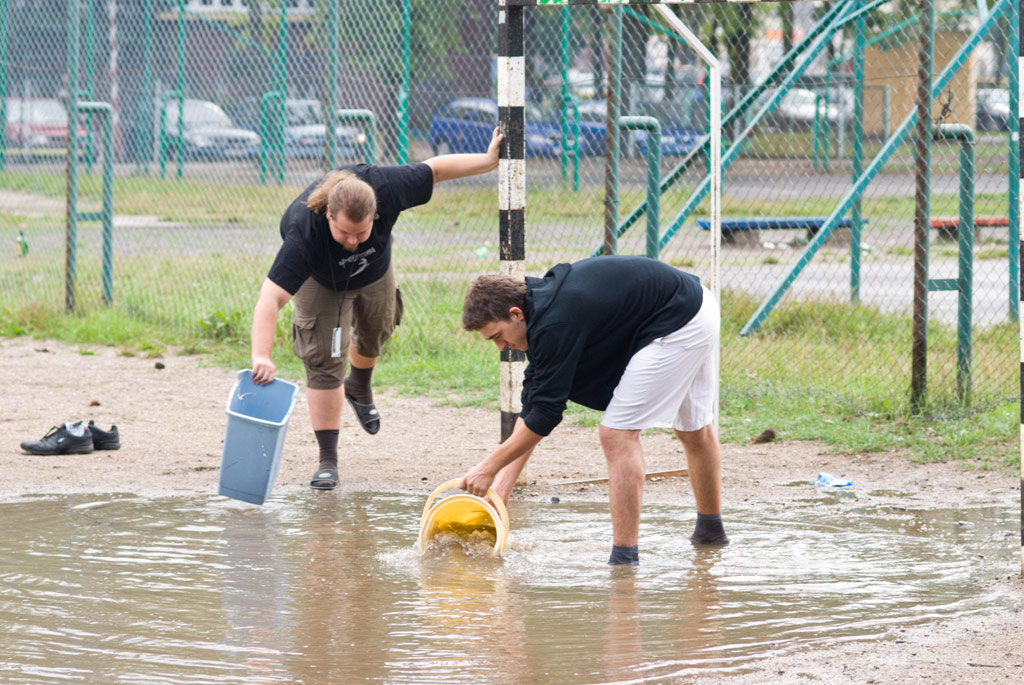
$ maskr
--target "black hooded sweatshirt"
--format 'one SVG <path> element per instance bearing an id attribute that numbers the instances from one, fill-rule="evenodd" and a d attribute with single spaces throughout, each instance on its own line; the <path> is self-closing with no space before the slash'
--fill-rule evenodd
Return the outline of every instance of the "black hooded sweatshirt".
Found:
<path id="1" fill-rule="evenodd" d="M 655 339 L 679 330 L 694 317 L 701 307 L 703 292 L 698 278 L 653 259 L 634 256 L 601 256 L 570 264 L 557 264 L 542 278 L 528 277 L 524 309 L 529 363 L 525 372 L 520 416 L 533 432 L 546 437 L 560 421 L 568 400 L 598 410 L 605 410 L 631 357 Z"/>

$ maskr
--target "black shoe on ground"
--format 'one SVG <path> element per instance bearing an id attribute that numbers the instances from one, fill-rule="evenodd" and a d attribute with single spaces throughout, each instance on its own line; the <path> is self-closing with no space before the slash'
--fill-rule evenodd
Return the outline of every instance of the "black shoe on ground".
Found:
<path id="1" fill-rule="evenodd" d="M 66 423 L 58 427 L 54 426 L 42 439 L 35 441 L 26 441 L 21 443 L 21 448 L 27 452 L 38 455 L 88 454 L 94 451 L 92 435 L 87 427 L 83 435 L 77 436 L 68 431 Z"/>
<path id="2" fill-rule="evenodd" d="M 93 447 L 97 450 L 116 450 L 121 447 L 117 425 L 112 425 L 110 431 L 104 431 L 95 426 L 94 421 L 90 420 L 88 426 L 89 432 L 91 432 L 93 441 Z"/>

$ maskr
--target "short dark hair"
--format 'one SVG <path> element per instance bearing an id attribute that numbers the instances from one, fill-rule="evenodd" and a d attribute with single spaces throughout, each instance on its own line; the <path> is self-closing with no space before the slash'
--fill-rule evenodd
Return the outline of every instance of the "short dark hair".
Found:
<path id="1" fill-rule="evenodd" d="M 526 285 L 523 280 L 505 275 L 485 274 L 478 277 L 470 288 L 465 297 L 462 314 L 462 325 L 466 331 L 478 331 L 489 323 L 496 321 L 506 321 L 510 319 L 510 307 L 525 308 Z"/>

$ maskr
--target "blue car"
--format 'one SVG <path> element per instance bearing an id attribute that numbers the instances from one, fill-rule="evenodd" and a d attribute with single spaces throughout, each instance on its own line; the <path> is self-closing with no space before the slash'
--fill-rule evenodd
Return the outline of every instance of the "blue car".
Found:
<path id="1" fill-rule="evenodd" d="M 572 107 L 568 108 L 568 116 L 571 120 L 578 112 L 579 139 L 581 155 L 604 155 L 607 112 L 606 100 L 588 100 L 578 103 L 574 112 Z M 684 126 L 661 113 L 653 115 L 661 122 L 661 155 L 674 155 L 679 156 L 687 154 L 697 145 L 703 135 L 699 132 Z M 643 156 L 647 156 L 649 133 L 643 130 L 628 131 L 622 136 L 623 156 L 630 156 L 635 153 Z"/>
<path id="2" fill-rule="evenodd" d="M 454 153 L 474 153 L 486 151 L 498 119 L 498 107 L 495 99 L 478 97 L 466 97 L 452 100 L 441 107 L 432 117 L 429 125 L 428 138 L 434 153 L 438 155 Z M 553 157 L 561 152 L 561 131 L 557 123 L 543 122 L 539 108 L 527 104 L 525 115 L 525 147 L 527 157 Z"/>

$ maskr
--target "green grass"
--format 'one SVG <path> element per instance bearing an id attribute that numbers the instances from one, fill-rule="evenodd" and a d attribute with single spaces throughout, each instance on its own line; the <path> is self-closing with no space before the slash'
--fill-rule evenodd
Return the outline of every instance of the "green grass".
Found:
<path id="1" fill-rule="evenodd" d="M 304 188 L 297 186 L 257 186 L 229 182 L 217 183 L 135 176 L 117 177 L 114 190 L 114 205 L 117 216 L 155 216 L 161 220 L 199 226 L 237 225 L 263 231 L 267 225 L 277 226 L 282 210 Z M 482 226 L 492 226 L 496 219 L 496 197 L 492 186 L 445 185 L 435 193 L 430 203 L 403 214 L 403 232 L 422 231 L 448 236 L 479 232 Z M 586 245 L 599 242 L 604 210 L 601 201 L 583 193 L 574 195 L 559 184 L 528 188 L 529 219 L 531 224 L 561 228 L 569 225 L 594 227 Z M 738 198 L 723 194 L 722 216 L 827 216 L 835 207 L 835 199 L 810 196 L 791 198 Z M 65 180 L 61 174 L 6 169 L 0 177 L 0 188 L 25 192 L 61 202 L 54 218 L 62 227 Z M 913 217 L 913 203 L 903 195 L 865 197 L 862 201 L 863 215 L 869 219 L 881 217 Z M 79 192 L 80 211 L 98 211 L 103 187 L 97 174 L 82 174 Z M 975 203 L 978 213 L 1000 213 L 1006 210 L 981 211 L 983 207 L 1006 208 L 1007 193 L 977 193 Z M 933 214 L 956 214 L 957 193 L 932 194 Z M 683 202 L 696 188 L 693 180 L 683 180 L 666 193 L 661 203 Z M 620 221 L 635 206 L 625 200 L 620 211 Z M 705 198 L 694 214 L 707 214 L 710 208 Z M 12 223 L 24 218 L 8 216 L 4 220 Z M 644 197 L 638 194 L 635 203 Z"/>
<path id="2" fill-rule="evenodd" d="M 974 403 L 964 407 L 955 395 L 955 331 L 933 324 L 929 333 L 929 401 L 921 416 L 908 407 L 910 328 L 907 317 L 891 316 L 847 304 L 782 304 L 755 334 L 745 339 L 737 333 L 760 302 L 727 294 L 723 303 L 722 438 L 741 444 L 771 426 L 783 440 L 820 439 L 838 452 L 901 451 L 918 460 L 952 459 L 976 461 L 984 468 L 1011 468 L 1017 461 L 1018 338 L 1014 324 L 976 330 L 974 344 Z M 151 215 L 197 227 L 182 231 L 155 229 L 143 254 L 116 253 L 115 308 L 107 309 L 100 299 L 97 228 L 81 228 L 82 252 L 78 265 L 77 314 L 64 314 L 61 266 L 64 225 L 60 209 L 38 217 L 5 216 L 4 225 L 28 224 L 30 255 L 0 261 L 0 334 L 54 338 L 73 345 L 100 344 L 118 347 L 124 354 L 151 356 L 172 353 L 202 353 L 213 363 L 231 369 L 249 366 L 248 329 L 255 297 L 270 260 L 263 253 L 226 253 L 190 245 L 188 236 L 215 224 L 256 231 L 278 222 L 281 209 L 300 189 L 118 178 L 116 213 Z M 437 193 L 431 203 L 409 212 L 402 237 L 422 232 L 418 243 L 407 239 L 397 259 L 407 306 L 406 320 L 390 343 L 375 378 L 379 385 L 455 406 L 478 405 L 497 411 L 498 356 L 493 346 L 461 330 L 457 316 L 470 272 L 495 269 L 497 256 L 494 188 L 458 185 Z M 530 221 L 552 230 L 575 224 L 600 227 L 603 216 L 598 202 L 567 202 L 564 187 L 530 190 Z M 5 169 L 0 186 L 61 200 L 64 190 L 62 177 Z M 834 203 L 820 198 L 803 198 L 755 206 L 726 203 L 725 213 L 828 214 Z M 279 318 L 274 355 L 282 377 L 302 378 L 303 368 L 290 352 L 288 312 Z M 558 240 L 530 247 L 532 259 L 577 245 L 588 251 L 601 239 L 597 227 L 592 233 L 557 234 Z M 865 217 L 901 216 L 907 213 L 907 198 L 865 198 Z M 599 413 L 571 405 L 567 420 L 593 426 Z M 83 205 L 99 202 L 96 177 L 85 177 L 82 187 Z M 980 250 L 978 259 L 1006 258 L 1005 243 Z M 910 249 L 888 248 L 889 255 L 910 256 Z M 681 255 L 673 264 L 693 267 L 693 259 Z M 956 200 L 951 196 L 933 196 L 933 202 Z M 475 254 L 481 246 L 489 248 L 484 258 Z"/>
<path id="3" fill-rule="evenodd" d="M 888 315 L 847 304 L 790 304 L 777 311 L 754 336 L 742 339 L 737 332 L 759 303 L 745 298 L 730 297 L 725 300 L 723 324 L 722 422 L 725 439 L 743 442 L 772 427 L 782 439 L 819 439 L 842 452 L 904 450 L 918 460 L 970 459 L 988 468 L 1013 466 L 1019 457 L 1016 438 L 1019 389 L 1016 374 L 992 372 L 982 392 L 975 379 L 973 406 L 965 406 L 956 395 L 956 331 L 933 323 L 929 329 L 928 404 L 922 415 L 914 415 L 909 405 L 910 327 L 906 317 Z M 1014 324 L 1007 324 L 976 331 L 973 354 L 975 369 L 1014 369 L 1017 353 Z"/>
<path id="4" fill-rule="evenodd" d="M 1013 469 L 1019 456 L 1017 441 L 1018 410 L 1016 376 L 998 369 L 1016 369 L 1016 337 L 997 327 L 977 334 L 974 343 L 975 360 L 996 365 L 984 389 L 975 389 L 974 406 L 963 406 L 954 395 L 955 332 L 935 326 L 930 334 L 929 403 L 922 415 L 912 414 L 908 403 L 909 327 L 905 318 L 842 304 L 793 304 L 780 307 L 756 335 L 744 339 L 737 333 L 758 302 L 727 295 L 724 299 L 721 411 L 722 440 L 744 444 L 767 428 L 774 428 L 780 440 L 820 440 L 839 453 L 898 451 L 918 461 L 961 460 L 986 469 Z M 460 329 L 458 315 L 464 284 L 436 281 L 419 283 L 416 300 L 421 306 L 406 309 L 406 320 L 389 343 L 374 379 L 379 386 L 424 397 L 430 402 L 457 406 L 480 406 L 497 411 L 498 356 L 494 346 Z M 66 315 L 57 307 L 36 303 L 0 308 L 0 336 L 27 335 L 57 339 L 70 344 L 113 344 L 125 354 L 155 356 L 171 352 L 207 354 L 211 363 L 231 369 L 248 367 L 249 309 L 212 310 L 198 335 L 187 334 L 174 322 L 135 317 L 120 310 L 98 309 L 83 315 Z M 301 378 L 304 370 L 289 349 L 287 312 L 279 318 L 274 355 L 281 377 Z M 565 420 L 590 426 L 599 422 L 600 413 L 571 404 Z"/>
<path id="5" fill-rule="evenodd" d="M 755 158 L 811 160 L 815 159 L 815 144 L 813 131 L 774 131 L 759 129 L 753 133 L 744 149 L 744 154 Z M 1003 134 L 998 136 L 984 136 L 975 143 L 976 166 L 992 173 L 1008 173 L 1008 136 Z M 958 145 L 952 143 L 946 144 L 935 143 L 933 147 L 932 168 L 933 173 L 959 173 Z M 885 166 L 886 171 L 893 173 L 913 173 L 915 165 L 912 133 L 895 152 Z M 849 168 L 849 161 L 836 158 L 840 149 L 837 138 L 838 129 L 833 127 L 828 145 L 830 171 L 835 172 Z M 868 138 L 863 145 L 865 163 L 874 158 L 882 148 L 883 140 Z M 852 153 L 852 137 L 847 136 L 845 150 L 847 157 Z M 819 169 L 823 169 L 821 159 L 823 149 L 818 147 Z M 819 139 L 819 147 L 824 140 L 822 135 Z M 894 129 L 901 122 L 893 122 Z"/>
<path id="6" fill-rule="evenodd" d="M 1006 248 L 986 248 L 976 252 L 975 258 L 980 260 L 993 259 L 1007 259 L 1009 254 L 1008 249 Z"/>
<path id="7" fill-rule="evenodd" d="M 304 188 L 293 186 L 256 186 L 232 183 L 214 184 L 175 179 L 171 173 L 165 181 L 154 177 L 132 176 L 118 177 L 114 185 L 115 214 L 153 216 L 163 220 L 182 223 L 260 225 L 278 222 L 283 208 Z M 0 187 L 63 201 L 66 193 L 65 181 L 62 175 L 31 170 L 24 171 L 6 168 L 0 182 Z M 80 211 L 98 211 L 102 196 L 102 179 L 97 173 L 80 175 L 79 197 Z"/>

